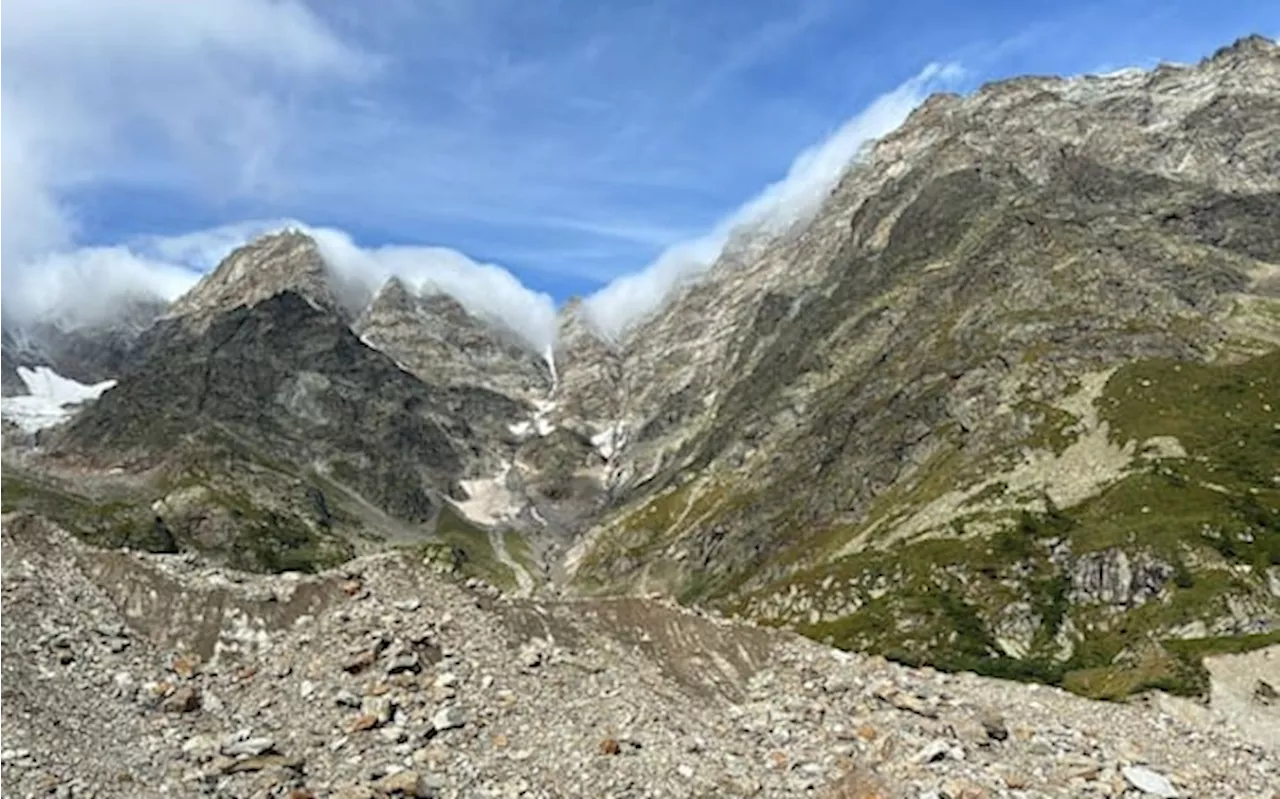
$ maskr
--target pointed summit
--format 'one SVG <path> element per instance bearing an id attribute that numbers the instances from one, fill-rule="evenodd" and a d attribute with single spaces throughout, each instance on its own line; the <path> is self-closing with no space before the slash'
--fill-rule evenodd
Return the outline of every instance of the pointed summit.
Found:
<path id="1" fill-rule="evenodd" d="M 411 313 L 416 309 L 417 298 L 398 276 L 391 276 L 382 286 L 375 295 L 369 306 L 361 315 L 362 319 L 372 314 L 397 312 L 404 313 Z M 356 327 L 360 326 L 361 321 L 357 320 Z"/>
<path id="2" fill-rule="evenodd" d="M 548 365 L 540 357 L 518 342 L 514 335 L 472 315 L 452 296 L 442 293 L 417 295 L 397 277 L 391 277 L 352 326 L 364 342 L 394 358 L 403 368 L 429 383 L 478 386 L 526 401 L 541 399 L 549 392 L 551 379 Z"/>
<path id="3" fill-rule="evenodd" d="M 575 296 L 570 298 L 562 305 L 557 314 L 557 332 L 555 348 L 557 352 L 567 353 L 588 350 L 603 350 L 611 352 L 616 348 L 598 330 L 589 317 L 585 302 L 581 297 Z"/>
<path id="4" fill-rule="evenodd" d="M 1258 34 L 1252 34 L 1238 39 L 1231 44 L 1221 48 L 1207 59 L 1210 63 L 1219 63 L 1254 57 L 1280 57 L 1280 44 L 1273 40 Z"/>
<path id="5" fill-rule="evenodd" d="M 235 250 L 189 291 L 173 303 L 166 317 L 185 317 L 198 323 L 217 313 L 243 306 L 251 306 L 282 292 L 293 291 L 315 305 L 339 311 L 341 307 L 330 282 L 330 274 L 313 238 L 292 228 L 263 236 Z"/>
<path id="6" fill-rule="evenodd" d="M 589 320 L 584 301 L 578 297 L 572 297 L 562 306 L 557 316 L 557 336 L 554 357 L 558 380 L 557 393 L 562 406 L 562 415 L 592 429 L 606 426 L 618 416 L 621 360 L 618 351 L 598 333 Z"/>

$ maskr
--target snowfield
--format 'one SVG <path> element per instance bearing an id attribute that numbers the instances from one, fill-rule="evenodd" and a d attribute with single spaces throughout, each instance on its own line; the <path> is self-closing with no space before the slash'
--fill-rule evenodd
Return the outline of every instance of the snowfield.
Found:
<path id="1" fill-rule="evenodd" d="M 18 367 L 17 372 L 29 391 L 29 395 L 5 397 L 0 405 L 0 416 L 12 422 L 24 431 L 30 433 L 56 425 L 70 418 L 75 412 L 77 404 L 96 399 L 117 383 L 114 379 L 91 385 L 86 385 L 62 376 L 49 367 L 40 366 L 34 368 Z"/>

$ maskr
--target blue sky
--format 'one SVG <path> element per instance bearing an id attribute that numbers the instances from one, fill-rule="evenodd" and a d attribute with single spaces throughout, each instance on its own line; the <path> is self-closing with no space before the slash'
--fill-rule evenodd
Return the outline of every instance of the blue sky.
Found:
<path id="1" fill-rule="evenodd" d="M 1026 73 L 1073 73 L 1196 59 L 1246 33 L 1280 34 L 1280 4 L 1273 0 L 1053 2 L 685 0 L 524 2 L 520 0 L 450 0 L 286 3 L 252 0 L 189 4 L 152 0 L 8 0 L 3 31 L 5 233 L 6 266 L 36 263 L 49 253 L 129 243 L 141 236 L 171 236 L 252 220 L 294 219 L 343 231 L 360 246 L 439 245 L 506 268 L 523 284 L 558 301 L 644 268 L 671 246 L 700 237 L 789 170 L 794 158 L 930 64 L 959 66 L 927 87 L 968 90 L 987 80 Z"/>

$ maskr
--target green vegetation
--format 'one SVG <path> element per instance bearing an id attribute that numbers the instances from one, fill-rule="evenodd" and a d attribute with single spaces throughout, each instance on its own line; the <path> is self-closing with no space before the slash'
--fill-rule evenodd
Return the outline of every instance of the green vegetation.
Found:
<path id="1" fill-rule="evenodd" d="M 746 507 L 752 502 L 752 497 L 711 479 L 690 481 L 656 494 L 643 504 L 605 522 L 612 534 L 589 553 L 578 573 L 579 587 L 585 590 L 616 588 L 616 577 L 625 577 L 636 567 L 645 564 L 647 577 L 683 586 L 681 596 L 690 601 L 712 595 L 724 595 L 737 586 L 718 583 L 713 576 L 705 573 L 686 576 L 676 564 L 663 556 L 664 550 L 697 523 L 711 516 L 720 516 Z M 739 581 L 747 575 L 733 575 L 732 579 Z"/>
<path id="2" fill-rule="evenodd" d="M 1124 658 L 1123 662 L 1073 670 L 1063 675 L 1062 686 L 1066 689 L 1092 698 L 1119 701 L 1137 693 L 1149 690 L 1162 690 L 1173 694 L 1195 696 L 1201 694 L 1207 687 L 1208 676 L 1198 661 L 1193 663 L 1173 656 L 1162 646 L 1155 644 L 1145 647 L 1140 655 Z"/>
<path id="3" fill-rule="evenodd" d="M 297 475 L 230 435 L 210 430 L 197 439 L 184 442 L 174 460 L 182 465 L 145 484 L 100 482 L 93 495 L 33 474 L 5 468 L 3 479 L 3 510 L 25 510 L 45 516 L 90 544 L 107 548 L 125 547 L 155 552 L 203 551 L 237 568 L 253 571 L 320 571 L 353 557 L 353 547 L 329 528 L 348 520 L 340 509 L 319 508 L 306 486 L 299 488 Z M 161 517 L 151 508 L 158 499 L 187 492 L 195 504 L 191 512 Z M 259 493 L 273 498 L 270 507 L 255 499 Z"/>
<path id="4" fill-rule="evenodd" d="M 819 623 L 796 617 L 801 633 L 844 647 L 878 652 L 904 662 L 1057 684 L 1090 696 L 1118 699 L 1152 687 L 1192 696 L 1204 691 L 1207 677 L 1200 660 L 1207 654 L 1244 650 L 1279 642 L 1280 634 L 1183 640 L 1171 636 L 1176 629 L 1229 615 L 1228 596 L 1276 605 L 1266 590 L 1264 570 L 1280 563 L 1280 352 L 1241 363 L 1210 365 L 1164 361 L 1137 362 L 1116 371 L 1096 405 L 1117 443 L 1175 437 L 1187 457 L 1144 456 L 1130 473 L 1085 502 L 1061 509 L 1044 497 L 1044 511 L 982 516 L 998 530 L 985 538 L 966 535 L 970 515 L 951 520 L 952 537 L 904 542 L 887 551 L 871 550 L 797 572 L 763 589 L 723 601 L 725 609 L 743 613 L 755 599 L 787 594 L 794 587 L 828 613 Z M 1129 607 L 1092 605 L 1073 598 L 1070 564 L 1084 555 L 1111 550 L 1125 551 L 1132 563 L 1158 564 L 1159 595 Z M 891 535 L 895 521 L 916 511 L 943 492 L 964 486 L 974 465 L 943 449 L 906 483 L 888 489 L 860 524 L 823 534 L 838 542 L 875 523 L 879 534 Z M 1066 446 L 1074 416 L 1048 413 L 1038 406 L 1024 410 L 1042 415 L 1035 444 L 1059 451 Z M 1011 658 L 996 639 L 1014 603 L 1024 624 L 1033 623 L 1034 633 Z M 993 483 L 969 504 L 1004 496 L 1008 486 Z M 858 610 L 836 619 L 829 615 L 853 600 Z M 1050 557 L 1054 541 L 1070 558 Z"/>
<path id="5" fill-rule="evenodd" d="M 149 510 L 146 505 L 117 498 L 95 499 L 76 494 L 52 483 L 30 476 L 4 473 L 1 488 L 3 512 L 24 511 L 42 514 L 78 537 L 94 545 L 110 548 L 126 547 L 153 552 L 178 552 L 179 543 L 171 532 Z"/>
<path id="6" fill-rule="evenodd" d="M 479 578 L 505 589 L 513 589 L 517 584 L 515 574 L 504 564 L 498 560 L 490 542 L 488 532 L 468 520 L 449 504 L 445 502 L 437 518 L 435 533 L 439 543 L 425 545 L 424 555 L 449 564 L 462 575 Z"/>
<path id="7" fill-rule="evenodd" d="M 321 535 L 315 528 L 296 516 L 253 507 L 246 504 L 242 498 L 229 499 L 224 495 L 215 495 L 218 506 L 229 509 L 236 531 L 234 542 L 227 550 L 231 565 L 248 570 L 275 572 L 288 571 L 317 572 L 337 565 L 354 556 L 354 551 L 350 544 L 334 536 Z"/>
<path id="8" fill-rule="evenodd" d="M 521 565 L 532 575 L 535 571 L 535 560 L 528 540 L 516 530 L 508 530 L 503 533 L 506 547 L 512 559 Z"/>
<path id="9" fill-rule="evenodd" d="M 1139 362 L 1123 367 L 1113 376 L 1097 404 L 1100 417 L 1110 423 L 1113 437 L 1121 442 L 1131 439 L 1140 442 L 1155 436 L 1173 436 L 1211 473 L 1221 479 L 1241 481 L 1253 487 L 1273 486 L 1271 478 L 1276 475 L 1280 443 L 1280 350 L 1240 364 L 1214 365 L 1160 360 Z"/>
<path id="10" fill-rule="evenodd" d="M 1031 448 L 1050 451 L 1059 456 L 1076 440 L 1075 426 L 1080 420 L 1070 413 L 1045 403 L 1024 400 L 1016 406 L 1016 410 L 1031 421 L 1033 432 L 1021 443 Z"/>

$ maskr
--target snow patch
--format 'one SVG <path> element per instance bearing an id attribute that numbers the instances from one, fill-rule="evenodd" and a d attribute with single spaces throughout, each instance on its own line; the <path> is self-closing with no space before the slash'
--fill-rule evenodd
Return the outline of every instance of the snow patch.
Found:
<path id="1" fill-rule="evenodd" d="M 461 481 L 461 485 L 468 495 L 468 499 L 454 503 L 458 510 L 470 520 L 483 525 L 489 525 L 516 517 L 522 506 L 522 500 L 507 487 L 507 477 L 512 465 L 507 464 L 494 478 Z"/>
<path id="2" fill-rule="evenodd" d="M 1124 68 L 1113 69 L 1090 73 L 1087 74 L 1092 77 L 1104 79 L 1129 78 L 1146 78 L 1146 71 L 1139 67 L 1122 67 Z"/>
<path id="3" fill-rule="evenodd" d="M 532 426 L 539 436 L 546 436 L 555 431 L 556 427 L 547 417 L 558 407 L 558 402 L 547 400 L 534 400 L 535 412 L 532 419 Z"/>
<path id="4" fill-rule="evenodd" d="M 557 406 L 556 402 L 545 400 L 533 400 L 534 412 L 529 420 L 508 425 L 508 430 L 514 435 L 523 439 L 534 433 L 540 437 L 546 436 L 555 431 L 556 427 L 548 418 Z"/>
<path id="5" fill-rule="evenodd" d="M 622 449 L 626 442 L 626 435 L 627 431 L 625 423 L 620 422 L 610 426 L 601 432 L 591 436 L 591 443 L 605 460 L 610 460 Z"/>
<path id="6" fill-rule="evenodd" d="M 62 376 L 46 365 L 33 368 L 18 367 L 17 372 L 30 393 L 26 396 L 5 397 L 0 407 L 0 415 L 16 424 L 24 431 L 29 433 L 56 425 L 70 418 L 75 413 L 77 404 L 96 399 L 117 383 L 114 379 L 91 385 L 86 385 Z"/>
<path id="7" fill-rule="evenodd" d="M 558 374 L 555 361 L 553 346 L 548 346 L 543 352 L 542 357 L 549 367 L 551 382 L 550 394 L 554 396 L 558 387 Z"/>

